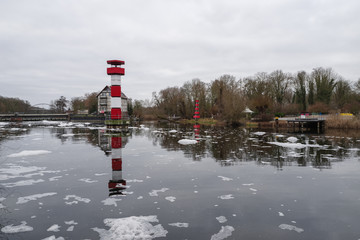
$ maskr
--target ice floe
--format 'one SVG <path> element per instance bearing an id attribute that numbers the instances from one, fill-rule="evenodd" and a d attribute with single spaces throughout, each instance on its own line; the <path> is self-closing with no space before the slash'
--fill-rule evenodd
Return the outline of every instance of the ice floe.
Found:
<path id="1" fill-rule="evenodd" d="M 53 225 L 46 230 L 48 231 L 56 232 L 60 231 L 60 226 L 57 224 L 55 224 Z"/>
<path id="2" fill-rule="evenodd" d="M 166 197 L 165 198 L 165 199 L 171 202 L 174 202 L 176 199 L 176 197 L 170 196 Z"/>
<path id="3" fill-rule="evenodd" d="M 119 239 L 119 240 L 132 239 L 151 239 L 161 237 L 166 237 L 168 231 L 163 228 L 161 224 L 153 225 L 150 223 L 157 223 L 158 221 L 156 214 L 149 216 L 133 216 L 124 218 L 120 218 L 114 219 L 110 218 L 104 219 L 104 223 L 107 227 L 111 227 L 108 230 L 99 228 L 91 228 L 95 231 L 99 233 L 100 240 Z"/>
<path id="4" fill-rule="evenodd" d="M 266 132 L 254 132 L 253 134 L 258 136 L 262 136 L 266 134 Z"/>
<path id="5" fill-rule="evenodd" d="M 102 201 L 101 202 L 105 205 L 114 205 L 115 207 L 117 206 L 117 202 L 121 201 L 123 199 L 113 198 L 108 198 Z"/>
<path id="6" fill-rule="evenodd" d="M 198 141 L 197 140 L 187 139 L 182 139 L 177 142 L 180 144 L 185 145 L 189 145 L 198 143 Z"/>
<path id="7" fill-rule="evenodd" d="M 224 181 L 231 181 L 234 179 L 226 177 L 222 176 L 217 176 L 220 178 Z"/>
<path id="8" fill-rule="evenodd" d="M 217 197 L 224 200 L 234 199 L 233 195 L 231 194 L 227 194 L 229 195 L 223 195 Z"/>
<path id="9" fill-rule="evenodd" d="M 20 225 L 18 225 L 14 226 L 13 224 L 5 226 L 6 227 L 1 228 L 1 231 L 4 233 L 17 233 L 24 232 L 33 231 L 33 227 L 29 226 L 28 226 L 26 221 L 22 221 Z"/>
<path id="10" fill-rule="evenodd" d="M 280 229 L 285 230 L 295 231 L 299 233 L 303 232 L 305 230 L 301 228 L 299 228 L 297 227 L 292 225 L 286 224 L 280 224 L 279 227 Z"/>
<path id="11" fill-rule="evenodd" d="M 215 218 L 217 219 L 219 223 L 223 223 L 227 222 L 227 218 L 224 216 L 220 216 Z"/>
<path id="12" fill-rule="evenodd" d="M 12 164 L 7 168 L 1 168 L 0 171 L 0 180 L 7 180 L 12 178 L 23 177 L 28 177 L 28 175 L 22 175 L 28 173 L 35 172 L 46 169 L 45 167 L 38 167 L 32 166 L 26 167 Z"/>
<path id="13" fill-rule="evenodd" d="M 83 198 L 75 195 L 68 195 L 63 199 L 67 201 L 68 201 L 68 200 L 73 198 L 74 200 L 70 202 L 64 202 L 68 205 L 77 204 L 80 202 L 89 203 L 91 200 L 87 198 Z"/>
<path id="14" fill-rule="evenodd" d="M 30 201 L 35 201 L 41 198 L 47 197 L 48 196 L 52 196 L 58 194 L 55 192 L 48 192 L 50 193 L 36 194 L 23 197 L 19 197 L 16 203 L 17 204 L 22 204 L 26 203 Z"/>
<path id="15" fill-rule="evenodd" d="M 231 226 L 222 226 L 220 231 L 218 233 L 211 236 L 211 240 L 221 240 L 226 239 L 226 238 L 231 236 L 233 231 L 236 230 Z"/>
<path id="16" fill-rule="evenodd" d="M 62 176 L 56 176 L 49 178 L 49 181 L 55 181 L 60 180 L 58 179 L 64 177 Z"/>
<path id="17" fill-rule="evenodd" d="M 275 142 L 268 142 L 266 143 L 282 147 L 289 148 L 298 149 L 302 149 L 308 147 L 316 147 L 318 148 L 322 146 L 315 144 L 309 144 L 295 143 L 291 143 Z"/>
<path id="18" fill-rule="evenodd" d="M 278 212 L 278 215 L 282 217 L 285 216 L 284 213 L 280 212 Z"/>
<path id="19" fill-rule="evenodd" d="M 160 192 L 164 192 L 169 190 L 169 188 L 163 188 L 158 190 L 153 190 L 148 194 L 151 196 L 158 196 L 159 191 Z"/>
<path id="20" fill-rule="evenodd" d="M 168 225 L 181 228 L 186 228 L 190 225 L 187 223 L 183 223 L 178 222 L 174 223 L 169 223 Z"/>
<path id="21" fill-rule="evenodd" d="M 294 143 L 298 141 L 298 138 L 294 137 L 288 137 L 286 140 L 289 142 Z"/>
<path id="22" fill-rule="evenodd" d="M 31 156 L 38 155 L 47 154 L 51 153 L 51 151 L 43 150 L 25 150 L 23 151 L 22 151 L 18 153 L 14 153 L 7 156 L 8 157 L 20 157 Z"/>
<path id="23" fill-rule="evenodd" d="M 83 178 L 78 180 L 86 183 L 94 183 L 99 181 L 97 180 L 92 180 L 88 178 Z"/>
<path id="24" fill-rule="evenodd" d="M 27 186 L 32 185 L 38 183 L 44 182 L 44 180 L 43 179 L 33 180 L 35 179 L 32 179 L 28 180 L 24 180 L 16 182 L 10 183 L 3 183 L 3 186 L 8 187 L 12 187 Z"/>
<path id="25" fill-rule="evenodd" d="M 53 236 L 50 236 L 46 238 L 42 239 L 43 240 L 66 240 L 62 237 L 58 237 L 57 239 L 55 235 L 51 235 Z"/>

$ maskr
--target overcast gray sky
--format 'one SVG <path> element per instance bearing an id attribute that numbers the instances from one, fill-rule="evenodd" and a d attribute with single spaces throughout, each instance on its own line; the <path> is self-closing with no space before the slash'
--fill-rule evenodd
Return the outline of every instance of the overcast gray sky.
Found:
<path id="1" fill-rule="evenodd" d="M 153 91 L 158 91 L 169 86 L 180 86 L 186 81 L 198 78 L 205 82 L 209 82 L 224 74 L 230 74 L 238 78 L 253 75 L 258 72 L 270 72 L 278 69 L 293 73 L 302 70 L 310 72 L 315 67 L 331 67 L 346 79 L 354 81 L 360 78 L 360 0 L 254 0 L 250 1 L 240 0 L 108 0 L 0 0 L 0 95 L 28 100 L 31 104 L 48 103 L 62 95 L 69 99 L 91 92 L 99 91 L 106 85 L 110 85 L 110 77 L 106 75 L 106 60 L 113 59 L 124 60 L 126 74 L 123 78 L 122 87 L 125 94 L 134 99 L 150 99 Z"/>

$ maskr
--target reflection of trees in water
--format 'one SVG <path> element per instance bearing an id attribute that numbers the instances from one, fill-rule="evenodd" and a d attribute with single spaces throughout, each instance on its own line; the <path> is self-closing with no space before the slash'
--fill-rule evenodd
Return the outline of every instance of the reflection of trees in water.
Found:
<path id="1" fill-rule="evenodd" d="M 331 163 L 341 161 L 349 157 L 360 157 L 360 152 L 355 149 L 359 147 L 360 143 L 356 138 L 344 137 L 337 137 L 322 135 L 292 135 L 298 138 L 298 148 L 292 148 L 272 145 L 267 142 L 278 142 L 289 143 L 285 138 L 292 136 L 287 134 L 283 137 L 277 137 L 275 133 L 269 132 L 263 135 L 257 135 L 246 129 L 238 129 L 223 127 L 208 127 L 202 126 L 200 135 L 202 139 L 198 144 L 185 146 L 178 144 L 178 140 L 183 138 L 192 136 L 192 128 L 178 125 L 174 125 L 170 129 L 176 129 L 177 133 L 168 133 L 170 128 L 154 129 L 145 131 L 141 130 L 136 131 L 136 134 L 146 136 L 152 139 L 154 145 L 158 145 L 170 151 L 183 151 L 186 157 L 192 158 L 194 160 L 200 160 L 205 157 L 212 157 L 223 166 L 233 165 L 237 162 L 254 161 L 259 165 L 271 165 L 279 169 L 285 166 L 292 166 L 294 165 L 302 167 L 310 166 L 321 169 L 327 168 L 331 168 Z"/>

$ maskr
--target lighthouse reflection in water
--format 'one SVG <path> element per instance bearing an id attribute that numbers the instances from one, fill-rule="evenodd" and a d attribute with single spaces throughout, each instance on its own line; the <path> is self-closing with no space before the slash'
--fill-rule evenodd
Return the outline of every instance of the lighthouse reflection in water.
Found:
<path id="1" fill-rule="evenodd" d="M 112 179 L 108 181 L 109 196 L 116 195 L 124 195 L 124 189 L 125 191 L 127 187 L 126 184 L 126 180 L 123 179 L 122 172 L 122 136 L 117 135 L 115 136 L 111 136 L 111 143 L 112 151 L 111 155 L 112 159 Z"/>

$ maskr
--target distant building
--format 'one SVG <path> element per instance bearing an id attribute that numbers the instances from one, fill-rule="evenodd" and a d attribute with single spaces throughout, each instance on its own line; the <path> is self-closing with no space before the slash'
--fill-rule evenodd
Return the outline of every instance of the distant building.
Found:
<path id="1" fill-rule="evenodd" d="M 98 96 L 97 94 L 98 104 L 98 113 L 101 114 L 110 115 L 111 111 L 111 90 L 109 86 L 105 86 L 103 90 L 99 92 Z M 122 92 L 121 93 L 121 106 L 122 118 L 124 118 L 124 119 L 129 117 L 127 107 L 128 99 L 126 95 Z"/>

